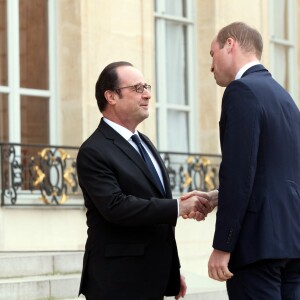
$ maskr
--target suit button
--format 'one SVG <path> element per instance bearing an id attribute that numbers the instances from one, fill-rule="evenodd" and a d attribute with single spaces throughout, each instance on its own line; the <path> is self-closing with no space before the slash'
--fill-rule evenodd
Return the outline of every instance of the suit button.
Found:
<path id="1" fill-rule="evenodd" d="M 230 229 L 228 234 L 226 243 L 229 244 L 230 243 L 232 239 L 233 229 Z"/>

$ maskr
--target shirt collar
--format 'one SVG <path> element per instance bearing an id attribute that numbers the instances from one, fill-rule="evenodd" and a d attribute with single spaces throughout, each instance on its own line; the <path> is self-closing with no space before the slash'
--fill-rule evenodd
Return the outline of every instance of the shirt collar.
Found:
<path id="1" fill-rule="evenodd" d="M 116 131 L 125 139 L 127 140 L 131 140 L 130 139 L 133 134 L 131 131 L 124 127 L 104 117 L 103 116 L 103 120 Z M 134 134 L 138 134 L 137 129 L 134 133 Z"/>
<path id="2" fill-rule="evenodd" d="M 235 80 L 240 79 L 243 75 L 245 72 L 246 71 L 251 67 L 255 65 L 257 65 L 261 63 L 257 60 L 255 61 L 251 61 L 253 62 L 248 63 L 241 68 L 238 72 L 235 77 Z"/>

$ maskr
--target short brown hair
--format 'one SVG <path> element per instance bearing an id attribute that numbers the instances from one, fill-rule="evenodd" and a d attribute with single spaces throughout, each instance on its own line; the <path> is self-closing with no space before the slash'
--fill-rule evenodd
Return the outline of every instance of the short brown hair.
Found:
<path id="1" fill-rule="evenodd" d="M 242 22 L 234 22 L 222 28 L 219 32 L 216 39 L 220 46 L 220 48 L 223 48 L 228 38 L 231 38 L 238 42 L 240 46 L 244 51 L 249 52 L 255 52 L 258 59 L 261 59 L 263 48 L 263 42 L 261 34 L 255 29 Z"/>
<path id="2" fill-rule="evenodd" d="M 100 112 L 104 111 L 106 107 L 107 103 L 107 101 L 104 95 L 105 91 L 108 90 L 114 91 L 118 88 L 119 80 L 118 75 L 116 71 L 117 68 L 123 66 L 134 66 L 130 63 L 125 61 L 121 61 L 117 62 L 114 62 L 106 66 L 101 73 L 96 83 L 95 90 L 95 96 L 97 100 L 97 104 L 99 108 Z"/>

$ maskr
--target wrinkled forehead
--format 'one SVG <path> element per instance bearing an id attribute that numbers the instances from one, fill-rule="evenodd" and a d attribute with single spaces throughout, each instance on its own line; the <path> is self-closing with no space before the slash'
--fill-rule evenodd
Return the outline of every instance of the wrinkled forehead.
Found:
<path id="1" fill-rule="evenodd" d="M 137 69 L 135 67 L 129 66 L 122 66 L 117 69 L 118 79 L 120 83 L 126 83 L 133 84 L 142 83 L 144 82 L 144 78 L 142 73 Z"/>

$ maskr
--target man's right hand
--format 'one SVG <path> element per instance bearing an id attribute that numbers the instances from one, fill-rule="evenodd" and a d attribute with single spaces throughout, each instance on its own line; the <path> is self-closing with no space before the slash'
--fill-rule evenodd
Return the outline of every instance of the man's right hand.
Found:
<path id="1" fill-rule="evenodd" d="M 190 219 L 195 219 L 198 221 L 204 220 L 208 213 L 209 213 L 217 206 L 218 202 L 218 190 L 214 190 L 207 193 L 201 191 L 195 190 L 193 191 L 188 193 L 180 197 L 180 200 L 185 201 L 190 198 L 197 196 L 199 201 L 198 205 L 198 209 L 197 211 L 193 210 L 189 213 L 181 216 L 185 219 L 189 218 Z"/>
<path id="2" fill-rule="evenodd" d="M 209 199 L 207 193 L 201 193 L 201 196 L 198 192 L 197 195 L 189 195 L 189 197 L 179 198 L 179 215 L 185 217 L 183 218 L 187 218 L 187 217 L 196 219 L 197 221 L 204 220 L 206 216 L 211 210 L 211 206 L 208 199 Z"/>

